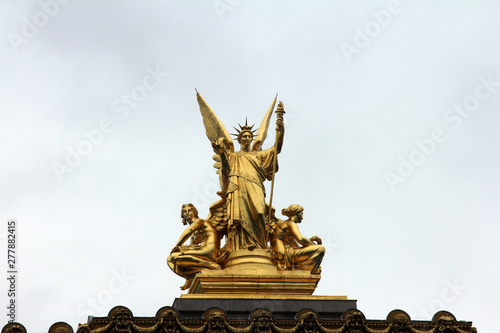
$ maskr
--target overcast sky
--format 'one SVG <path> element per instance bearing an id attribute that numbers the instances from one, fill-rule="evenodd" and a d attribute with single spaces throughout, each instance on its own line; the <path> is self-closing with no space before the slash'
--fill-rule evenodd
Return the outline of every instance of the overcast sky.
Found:
<path id="1" fill-rule="evenodd" d="M 300 229 L 306 237 L 321 236 L 327 251 L 316 295 L 347 295 L 369 319 L 384 319 L 394 308 L 406 311 L 415 320 L 429 320 L 441 308 L 450 311 L 460 320 L 472 321 L 480 332 L 494 332 L 498 325 L 500 289 L 500 116 L 500 3 L 496 1 L 355 1 L 111 1 L 56 0 L 26 1 L 3 0 L 0 4 L 0 223 L 1 251 L 7 252 L 7 222 L 17 220 L 17 319 L 31 332 L 46 332 L 53 323 L 64 320 L 75 328 L 90 315 L 105 316 L 116 305 L 128 306 L 135 316 L 154 316 L 159 308 L 173 303 L 185 281 L 169 270 L 165 260 L 183 230 L 179 210 L 183 203 L 194 202 L 203 218 L 217 197 L 211 146 L 206 136 L 195 95 L 195 87 L 229 130 L 246 119 L 258 127 L 276 92 L 285 105 L 285 142 L 280 156 L 273 203 L 278 211 L 295 202 L 306 208 Z M 0 285 L 4 312 L 9 301 L 7 279 Z M 275 133 L 271 130 L 263 148 L 273 146 Z M 5 255 L 1 267 L 8 269 Z"/>

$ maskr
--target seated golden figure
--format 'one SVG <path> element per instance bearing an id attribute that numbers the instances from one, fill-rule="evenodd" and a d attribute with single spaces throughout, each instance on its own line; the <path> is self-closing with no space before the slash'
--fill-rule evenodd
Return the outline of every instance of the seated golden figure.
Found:
<path id="1" fill-rule="evenodd" d="M 181 212 L 182 221 L 184 225 L 189 224 L 180 237 L 167 260 L 168 266 L 177 274 L 185 278 L 186 282 L 180 289 L 185 290 L 189 288 L 195 275 L 203 269 L 214 269 L 219 270 L 222 268 L 215 262 L 215 258 L 219 249 L 219 242 L 214 228 L 211 223 L 199 218 L 197 209 L 191 204 L 183 204 Z M 191 235 L 191 241 L 190 245 L 183 245 L 183 244 Z"/>
<path id="2" fill-rule="evenodd" d="M 310 270 L 311 274 L 320 274 L 321 270 L 320 265 L 325 253 L 325 249 L 320 238 L 315 235 L 309 239 L 303 236 L 300 232 L 297 224 L 301 222 L 303 218 L 303 207 L 294 203 L 287 208 L 282 210 L 282 214 L 290 218 L 285 221 L 278 221 L 271 238 L 271 245 L 277 256 L 277 259 L 281 267 L 288 270 Z"/>

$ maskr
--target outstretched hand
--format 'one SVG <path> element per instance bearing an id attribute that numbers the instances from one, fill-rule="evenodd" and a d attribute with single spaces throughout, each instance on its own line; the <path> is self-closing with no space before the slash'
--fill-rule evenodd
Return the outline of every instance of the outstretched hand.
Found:
<path id="1" fill-rule="evenodd" d="M 179 246 L 175 246 L 171 251 L 170 255 L 171 254 L 175 252 L 182 252 Z"/>
<path id="2" fill-rule="evenodd" d="M 316 242 L 317 245 L 322 245 L 322 241 L 320 237 L 316 236 L 314 236 L 310 238 L 311 243 L 312 242 Z"/>
<path id="3" fill-rule="evenodd" d="M 216 153 L 220 154 L 224 152 L 226 148 L 226 145 L 225 147 L 227 140 L 224 138 L 220 138 L 217 140 L 213 140 L 211 143 L 213 148 Z"/>

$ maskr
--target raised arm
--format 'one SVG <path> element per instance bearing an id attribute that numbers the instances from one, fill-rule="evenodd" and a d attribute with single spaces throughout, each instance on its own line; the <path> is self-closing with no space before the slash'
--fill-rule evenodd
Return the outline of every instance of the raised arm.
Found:
<path id="1" fill-rule="evenodd" d="M 281 151 L 284 139 L 284 130 L 285 132 L 284 126 L 284 122 L 282 117 L 278 117 L 277 122 L 276 130 L 277 134 L 277 142 L 276 147 L 278 155 Z"/>
<path id="2" fill-rule="evenodd" d="M 220 138 L 216 140 L 213 140 L 211 143 L 215 153 L 220 155 L 222 159 L 223 158 L 227 158 L 228 155 L 230 151 L 227 147 L 229 144 L 229 142 L 224 138 Z"/>

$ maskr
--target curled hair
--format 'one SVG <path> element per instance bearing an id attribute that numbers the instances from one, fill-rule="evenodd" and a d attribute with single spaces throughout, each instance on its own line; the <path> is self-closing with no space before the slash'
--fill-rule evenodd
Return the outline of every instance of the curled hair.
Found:
<path id="1" fill-rule="evenodd" d="M 183 213 L 183 209 L 186 207 L 190 207 L 192 210 L 195 216 L 195 218 L 199 218 L 198 214 L 198 210 L 196 208 L 192 203 L 187 203 L 189 204 L 183 204 L 181 210 L 181 218 L 184 218 Z"/>
<path id="2" fill-rule="evenodd" d="M 301 206 L 297 204 L 293 204 L 289 206 L 289 207 L 282 210 L 282 214 L 290 218 L 298 214 L 304 210 L 305 209 Z"/>

